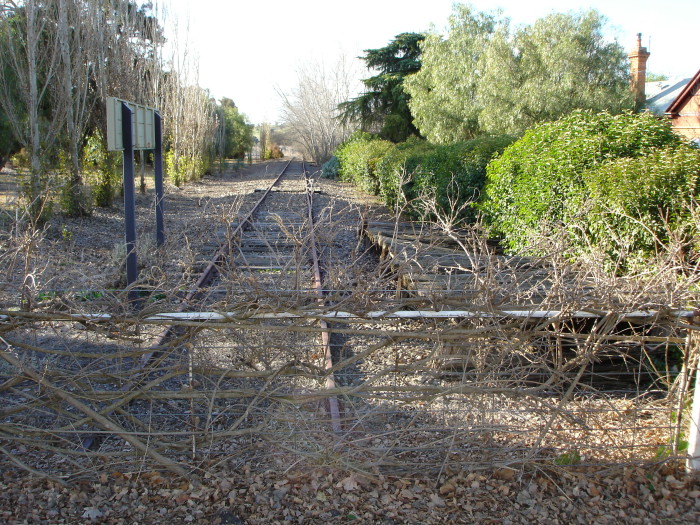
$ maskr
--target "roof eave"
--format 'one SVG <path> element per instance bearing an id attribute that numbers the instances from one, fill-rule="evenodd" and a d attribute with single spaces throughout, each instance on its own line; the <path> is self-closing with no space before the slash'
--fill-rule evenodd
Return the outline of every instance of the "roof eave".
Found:
<path id="1" fill-rule="evenodd" d="M 700 83 L 700 70 L 699 70 L 686 85 L 679 94 L 669 106 L 664 113 L 672 117 L 676 116 L 680 113 L 680 109 L 685 102 L 693 88 L 696 84 Z"/>

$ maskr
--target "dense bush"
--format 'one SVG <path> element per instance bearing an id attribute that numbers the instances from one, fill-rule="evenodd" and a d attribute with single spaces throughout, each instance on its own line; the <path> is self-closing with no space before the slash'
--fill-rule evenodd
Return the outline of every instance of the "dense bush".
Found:
<path id="1" fill-rule="evenodd" d="M 425 141 L 413 138 L 396 146 L 386 154 L 377 166 L 376 173 L 379 183 L 379 191 L 384 201 L 391 206 L 407 201 L 409 205 L 408 211 L 418 212 L 423 195 L 432 194 L 440 210 L 452 213 L 455 208 L 462 208 L 461 220 L 473 221 L 477 211 L 468 203 L 475 203 L 480 199 L 485 179 L 486 167 L 491 159 L 514 140 L 509 136 L 486 136 L 468 141 L 447 145 L 435 145 Z"/>
<path id="2" fill-rule="evenodd" d="M 700 180 L 700 150 L 687 144 L 675 148 L 671 147 L 653 150 L 645 157 L 616 159 L 585 173 L 583 177 L 587 191 L 583 201 L 571 203 L 580 210 L 578 221 L 573 220 L 569 228 L 573 240 L 579 251 L 594 248 L 604 253 L 609 261 L 622 271 L 636 265 L 643 265 L 647 259 L 661 248 L 676 240 L 682 250 L 687 252 L 696 241 L 697 227 L 692 214 Z"/>
<path id="3" fill-rule="evenodd" d="M 487 168 L 486 198 L 483 208 L 491 225 L 504 239 L 511 250 L 521 252 L 529 248 L 532 240 L 542 236 L 554 227 L 567 231 L 577 252 L 601 247 L 617 265 L 622 257 L 642 257 L 655 249 L 667 232 L 662 234 L 663 223 L 680 224 L 680 208 L 686 209 L 695 196 L 695 186 L 698 174 L 697 152 L 689 146 L 683 146 L 680 138 L 672 132 L 669 122 L 646 113 L 638 114 L 627 113 L 616 115 L 578 111 L 558 121 L 542 124 L 528 131 Z"/>
<path id="4" fill-rule="evenodd" d="M 110 207 L 113 201 L 121 178 L 116 168 L 119 154 L 107 152 L 106 143 L 99 129 L 89 136 L 82 151 L 82 158 L 84 175 L 87 183 L 91 185 L 95 204 L 100 207 Z"/>
<path id="5" fill-rule="evenodd" d="M 339 177 L 340 164 L 338 158 L 334 155 L 327 161 L 322 165 L 322 177 L 330 179 L 335 179 Z"/>
<path id="6" fill-rule="evenodd" d="M 185 183 L 191 181 L 199 180 L 206 174 L 210 172 L 212 163 L 212 159 L 201 155 L 189 156 L 182 155 L 176 159 L 174 152 L 171 150 L 165 153 L 165 171 L 171 183 L 179 188 Z"/>
<path id="7" fill-rule="evenodd" d="M 341 180 L 353 183 L 365 191 L 374 194 L 379 194 L 379 183 L 376 173 L 376 168 L 381 159 L 395 146 L 391 142 L 380 139 L 373 135 L 363 132 L 356 132 L 345 142 L 339 147 L 336 153 L 340 166 L 338 173 Z"/>
<path id="8" fill-rule="evenodd" d="M 401 144 L 394 144 L 367 133 L 357 132 L 336 151 L 339 166 L 337 170 L 341 180 L 353 182 L 364 190 L 381 196 L 385 203 L 392 207 L 406 203 L 406 211 L 415 215 L 421 215 L 425 210 L 426 197 L 434 199 L 439 209 L 452 213 L 457 208 L 462 209 L 460 219 L 472 221 L 476 214 L 474 208 L 468 205 L 480 199 L 485 179 L 486 167 L 491 159 L 514 140 L 509 136 L 489 136 L 450 145 L 436 145 L 413 137 Z"/>
<path id="9" fill-rule="evenodd" d="M 378 164 L 376 172 L 379 184 L 379 193 L 385 203 L 392 207 L 405 203 L 410 197 L 404 193 L 411 184 L 412 176 L 420 165 L 420 161 L 434 150 L 435 146 L 414 136 L 403 142 L 395 145 L 382 159 Z"/>

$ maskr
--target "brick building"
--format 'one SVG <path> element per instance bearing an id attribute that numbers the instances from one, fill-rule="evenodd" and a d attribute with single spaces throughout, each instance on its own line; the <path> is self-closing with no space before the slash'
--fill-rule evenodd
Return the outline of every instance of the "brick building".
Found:
<path id="1" fill-rule="evenodd" d="M 641 43 L 641 34 L 637 34 L 637 45 L 627 54 L 630 61 L 630 84 L 635 97 L 635 104 L 638 109 L 644 109 L 661 117 L 664 116 L 671 119 L 674 130 L 679 134 L 700 144 L 700 70 L 693 77 L 681 78 L 673 78 L 662 81 L 646 82 L 646 63 L 650 55 L 648 51 Z"/>
<path id="2" fill-rule="evenodd" d="M 666 110 L 665 113 L 672 121 L 673 129 L 679 134 L 699 144 L 700 146 L 700 69 L 685 86 Z"/>

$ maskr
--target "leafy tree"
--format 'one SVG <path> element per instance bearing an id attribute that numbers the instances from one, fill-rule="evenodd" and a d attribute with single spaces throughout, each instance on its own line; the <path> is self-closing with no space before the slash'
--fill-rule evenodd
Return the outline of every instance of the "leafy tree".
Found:
<path id="1" fill-rule="evenodd" d="M 413 123 L 413 118 L 408 106 L 409 96 L 404 89 L 403 82 L 405 77 L 418 71 L 421 67 L 420 58 L 420 44 L 426 36 L 419 33 L 403 33 L 398 35 L 386 47 L 375 49 L 367 49 L 362 59 L 369 70 L 377 70 L 378 74 L 363 81 L 365 92 L 355 98 L 340 104 L 341 118 L 347 122 L 358 121 L 363 131 L 378 131 L 379 137 L 396 142 L 404 141 L 409 135 L 419 135 Z"/>
<path id="2" fill-rule="evenodd" d="M 518 134 L 540 122 L 554 120 L 576 109 L 589 109 L 598 112 L 606 110 L 617 114 L 632 107 L 632 96 L 629 86 L 629 70 L 626 52 L 616 43 L 605 43 L 603 36 L 604 18 L 594 10 L 577 15 L 554 13 L 538 20 L 531 26 L 522 28 L 510 36 L 503 26 L 494 34 L 480 63 L 481 79 L 478 85 L 477 97 L 482 107 L 479 117 L 480 127 L 487 132 Z"/>
<path id="3" fill-rule="evenodd" d="M 223 117 L 223 121 L 225 141 L 224 156 L 230 158 L 243 159 L 247 151 L 252 147 L 253 139 L 253 125 L 248 123 L 246 117 L 238 109 L 234 102 L 230 99 L 223 97 L 220 102 L 220 111 Z"/>
<path id="4" fill-rule="evenodd" d="M 606 43 L 603 37 L 604 18 L 594 10 L 579 14 L 552 14 L 539 20 L 534 24 L 511 31 L 508 20 L 499 14 L 478 13 L 466 6 L 456 6 L 455 14 L 450 19 L 449 33 L 445 39 L 435 34 L 428 36 L 423 44 L 422 69 L 406 80 L 405 85 L 411 97 L 410 106 L 419 129 L 430 141 L 448 143 L 473 137 L 481 133 L 500 133 L 519 134 L 538 122 L 554 120 L 576 109 L 606 110 L 616 113 L 632 107 L 626 53 L 617 43 Z"/>
<path id="5" fill-rule="evenodd" d="M 664 81 L 669 79 L 668 75 L 661 73 L 647 72 L 646 75 L 646 82 L 655 82 Z"/>
<path id="6" fill-rule="evenodd" d="M 475 94 L 480 80 L 479 63 L 491 37 L 498 25 L 504 23 L 498 19 L 498 15 L 476 12 L 466 5 L 456 5 L 454 14 L 449 18 L 449 32 L 446 38 L 436 33 L 428 34 L 422 44 L 422 65 L 420 71 L 404 80 L 404 86 L 410 97 L 409 106 L 414 117 L 414 123 L 423 136 L 436 143 L 448 143 L 472 138 L 479 133 L 479 118 L 481 107 Z"/>

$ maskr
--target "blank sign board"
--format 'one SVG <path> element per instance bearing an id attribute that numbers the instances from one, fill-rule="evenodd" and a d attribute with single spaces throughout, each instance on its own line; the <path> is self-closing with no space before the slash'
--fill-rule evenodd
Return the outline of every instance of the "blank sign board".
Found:
<path id="1" fill-rule="evenodd" d="M 129 102 L 113 97 L 107 97 L 107 135 L 108 151 L 115 151 L 123 150 L 122 131 L 122 103 L 126 103 L 132 112 L 132 137 L 134 150 L 148 150 L 155 149 L 155 138 L 154 115 L 155 109 L 145 106 Z"/>

